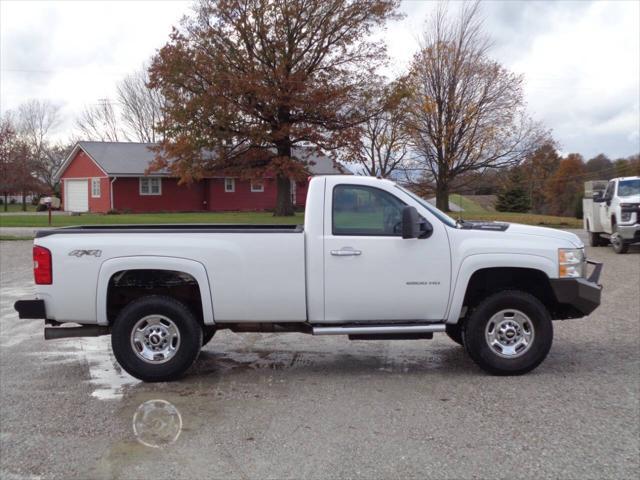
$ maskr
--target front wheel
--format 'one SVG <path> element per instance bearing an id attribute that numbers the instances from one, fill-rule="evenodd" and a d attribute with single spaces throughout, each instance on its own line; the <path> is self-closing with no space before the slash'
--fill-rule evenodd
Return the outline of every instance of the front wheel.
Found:
<path id="1" fill-rule="evenodd" d="M 480 303 L 472 312 L 463 327 L 464 346 L 470 356 L 478 366 L 489 373 L 497 375 L 520 375 L 535 369 L 546 357 L 551 347 L 553 336 L 553 329 L 550 315 L 542 303 L 532 295 L 521 291 L 503 291 L 490 296 Z"/>
<path id="2" fill-rule="evenodd" d="M 620 254 L 627 253 L 629 248 L 629 244 L 625 242 L 618 232 L 617 229 L 617 225 L 613 224 L 613 233 L 611 237 L 611 244 L 613 248 L 615 253 Z"/>
<path id="3" fill-rule="evenodd" d="M 112 346 L 115 357 L 124 370 L 133 376 L 146 382 L 154 382 L 174 380 L 182 375 L 194 363 L 201 349 L 203 332 L 198 322 L 190 310 L 182 303 L 170 297 L 153 295 L 140 298 L 129 303 L 119 314 L 114 323 L 112 331 Z"/>

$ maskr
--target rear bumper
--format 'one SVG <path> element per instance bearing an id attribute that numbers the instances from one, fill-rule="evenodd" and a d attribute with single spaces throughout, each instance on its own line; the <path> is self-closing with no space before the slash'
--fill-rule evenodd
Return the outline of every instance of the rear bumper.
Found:
<path id="1" fill-rule="evenodd" d="M 583 316 L 587 316 L 592 312 L 600 305 L 601 299 L 602 286 L 598 284 L 599 277 L 602 270 L 602 263 L 589 261 L 588 263 L 595 266 L 594 271 L 588 279 L 582 278 L 573 278 L 551 279 L 550 282 L 557 301 L 561 304 L 572 307 Z"/>
<path id="2" fill-rule="evenodd" d="M 91 325 L 82 325 L 78 327 L 68 327 L 60 326 L 63 322 L 47 319 L 45 304 L 43 300 L 21 300 L 14 303 L 14 308 L 18 313 L 19 319 L 45 319 L 45 325 L 53 325 L 53 327 L 45 327 L 44 332 L 44 336 L 45 340 L 79 337 L 97 336 L 110 334 L 111 328 L 107 326 Z"/>
<path id="3" fill-rule="evenodd" d="M 46 319 L 46 315 L 45 304 L 43 300 L 20 300 L 15 302 L 14 308 L 18 313 L 20 319 Z"/>

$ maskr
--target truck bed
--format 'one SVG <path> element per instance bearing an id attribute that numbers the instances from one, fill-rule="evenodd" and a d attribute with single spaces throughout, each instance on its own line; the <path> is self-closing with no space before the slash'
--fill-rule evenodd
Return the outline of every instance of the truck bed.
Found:
<path id="1" fill-rule="evenodd" d="M 269 225 L 177 224 L 173 225 L 100 225 L 62 228 L 38 232 L 35 244 L 51 250 L 53 259 L 53 284 L 39 287 L 46 302 L 53 297 L 57 300 L 46 307 L 52 319 L 88 324 L 97 323 L 96 292 L 106 290 L 110 278 L 119 271 L 130 269 L 159 269 L 185 271 L 195 277 L 194 273 L 185 269 L 187 263 L 208 279 L 201 286 L 201 294 L 209 296 L 214 302 L 213 316 L 216 322 L 286 321 L 302 321 L 306 320 L 305 243 L 303 227 L 294 225 Z"/>

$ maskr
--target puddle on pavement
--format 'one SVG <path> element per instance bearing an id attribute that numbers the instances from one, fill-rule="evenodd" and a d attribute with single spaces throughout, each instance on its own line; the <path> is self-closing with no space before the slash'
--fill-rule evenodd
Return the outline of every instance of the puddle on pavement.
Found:
<path id="1" fill-rule="evenodd" d="M 235 380 L 245 372 L 275 371 L 305 369 L 309 375 L 337 374 L 342 375 L 365 375 L 405 373 L 423 373 L 440 369 L 445 365 L 459 364 L 455 357 L 463 357 L 456 348 L 430 349 L 423 345 L 418 349 L 409 347 L 406 341 L 401 349 L 387 343 L 380 345 L 332 342 L 327 344 L 320 344 L 317 350 L 296 350 L 294 346 L 301 346 L 298 339 L 283 338 L 278 345 L 272 345 L 268 348 L 256 346 L 261 340 L 253 338 L 241 339 L 229 337 L 220 340 L 228 349 L 224 351 L 203 350 L 199 358 L 183 380 L 174 384 L 182 387 L 197 382 L 209 384 L 227 380 Z M 134 387 L 146 390 L 149 384 L 145 384 L 126 373 L 117 363 L 111 349 L 110 336 L 102 336 L 51 342 L 46 350 L 29 354 L 62 361 L 79 362 L 87 365 L 89 376 L 88 381 L 93 390 L 91 396 L 100 400 L 121 400 L 127 391 Z M 291 349 L 282 349 L 282 344 L 291 342 Z M 271 338 L 266 338 L 267 344 L 275 341 Z M 169 386 L 170 391 L 176 390 Z"/>
<path id="2" fill-rule="evenodd" d="M 101 336 L 99 337 L 75 338 L 70 340 L 54 341 L 48 342 L 49 349 L 45 351 L 33 352 L 28 354 L 48 359 L 55 359 L 56 363 L 67 362 L 79 362 L 88 365 L 89 377 L 88 381 L 93 388 L 91 396 L 101 400 L 117 400 L 121 399 L 126 389 L 142 382 L 129 375 L 117 363 L 111 349 L 110 336 Z"/>

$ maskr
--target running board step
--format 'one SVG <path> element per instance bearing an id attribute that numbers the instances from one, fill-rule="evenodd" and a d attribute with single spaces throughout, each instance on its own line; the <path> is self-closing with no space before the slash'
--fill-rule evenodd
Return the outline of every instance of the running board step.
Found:
<path id="1" fill-rule="evenodd" d="M 373 337 L 374 336 L 385 336 L 388 338 L 392 335 L 400 336 L 401 335 L 408 335 L 426 333 L 445 332 L 445 324 L 422 324 L 420 325 L 383 325 L 367 326 L 363 325 L 351 326 L 313 326 L 312 331 L 313 335 L 338 335 L 361 336 Z"/>

